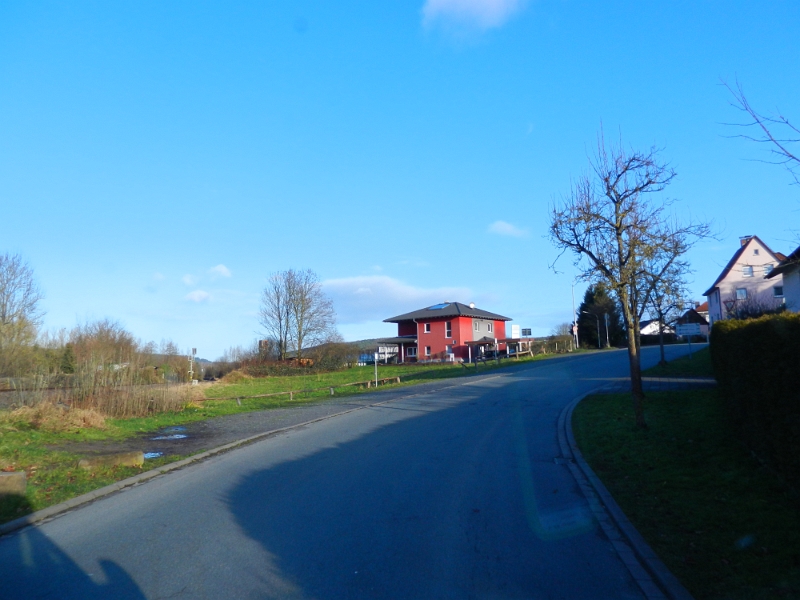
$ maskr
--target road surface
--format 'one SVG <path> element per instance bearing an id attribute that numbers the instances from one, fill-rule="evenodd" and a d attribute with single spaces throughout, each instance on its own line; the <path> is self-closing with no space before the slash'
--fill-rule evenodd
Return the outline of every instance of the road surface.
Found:
<path id="1" fill-rule="evenodd" d="M 424 598 L 551 599 L 644 598 L 643 594 L 595 520 L 587 502 L 560 455 L 556 424 L 562 408 L 576 397 L 627 373 L 627 354 L 622 350 L 560 358 L 394 392 L 396 400 L 274 435 L 262 441 L 148 481 L 41 524 L 0 539 L 0 598 L 210 598 L 333 598 Z M 644 366 L 657 362 L 658 349 L 645 349 Z M 686 352 L 685 345 L 667 348 L 673 357 Z"/>

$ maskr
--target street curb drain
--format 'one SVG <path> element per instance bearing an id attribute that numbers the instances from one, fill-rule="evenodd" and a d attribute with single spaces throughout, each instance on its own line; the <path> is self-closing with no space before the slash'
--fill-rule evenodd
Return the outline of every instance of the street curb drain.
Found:
<path id="1" fill-rule="evenodd" d="M 582 395 L 575 399 L 562 410 L 558 422 L 558 441 L 563 457 L 572 457 L 572 460 L 564 460 L 582 491 L 602 529 L 611 542 L 615 550 L 645 595 L 650 600 L 694 600 L 694 598 L 662 562 L 627 518 L 608 490 L 586 462 L 577 446 L 572 429 L 572 414 L 578 403 L 591 394 L 597 393 L 599 389 Z"/>

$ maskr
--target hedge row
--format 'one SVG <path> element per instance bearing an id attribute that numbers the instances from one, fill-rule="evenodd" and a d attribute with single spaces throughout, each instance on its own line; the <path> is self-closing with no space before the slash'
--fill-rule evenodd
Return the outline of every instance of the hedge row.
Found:
<path id="1" fill-rule="evenodd" d="M 719 388 L 743 442 L 759 456 L 796 486 L 800 486 L 800 314 L 785 313 L 748 320 L 731 320 L 717 321 L 713 326 L 710 343 L 711 359 Z"/>

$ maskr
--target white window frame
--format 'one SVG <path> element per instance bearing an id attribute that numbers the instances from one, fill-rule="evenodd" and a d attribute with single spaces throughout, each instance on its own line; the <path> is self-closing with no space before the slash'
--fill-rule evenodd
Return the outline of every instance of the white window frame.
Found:
<path id="1" fill-rule="evenodd" d="M 774 268 L 774 264 L 770 263 L 764 265 L 764 272 L 765 276 L 769 274 Z"/>
<path id="2" fill-rule="evenodd" d="M 424 333 L 431 333 L 431 323 L 426 323 L 422 324 L 424 325 L 423 329 Z"/>
<path id="3" fill-rule="evenodd" d="M 415 346 L 411 346 L 406 349 L 406 356 L 409 357 L 416 357 L 417 353 L 417 347 Z"/>
<path id="4" fill-rule="evenodd" d="M 447 354 L 453 354 L 453 345 L 451 344 L 447 345 L 446 344 L 445 350 Z"/>
<path id="5" fill-rule="evenodd" d="M 744 265 L 742 269 L 742 277 L 746 278 L 750 278 L 754 277 L 754 271 L 753 266 L 748 265 Z"/>
<path id="6" fill-rule="evenodd" d="M 480 331 L 480 322 L 476 321 L 474 321 L 474 330 L 476 331 Z"/>
<path id="7" fill-rule="evenodd" d="M 431 346 L 425 346 L 425 356 L 431 356 Z"/>
<path id="8" fill-rule="evenodd" d="M 735 292 L 737 301 L 742 300 L 746 300 L 747 298 L 747 289 L 745 288 L 737 288 Z"/>
<path id="9" fill-rule="evenodd" d="M 447 338 L 451 338 L 452 336 L 452 321 L 446 321 L 445 324 L 445 337 Z"/>
<path id="10" fill-rule="evenodd" d="M 487 330 L 488 332 L 492 332 L 493 330 L 493 322 L 492 324 L 491 322 L 487 324 Z"/>

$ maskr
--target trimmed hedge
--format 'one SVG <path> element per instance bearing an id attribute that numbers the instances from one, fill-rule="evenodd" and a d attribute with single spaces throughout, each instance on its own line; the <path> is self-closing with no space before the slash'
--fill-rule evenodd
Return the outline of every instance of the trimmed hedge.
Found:
<path id="1" fill-rule="evenodd" d="M 800 314 L 784 313 L 750 320 L 727 320 L 714 322 L 710 342 L 711 360 L 722 398 L 726 403 L 741 440 L 762 459 L 782 474 L 795 486 L 800 485 Z"/>

